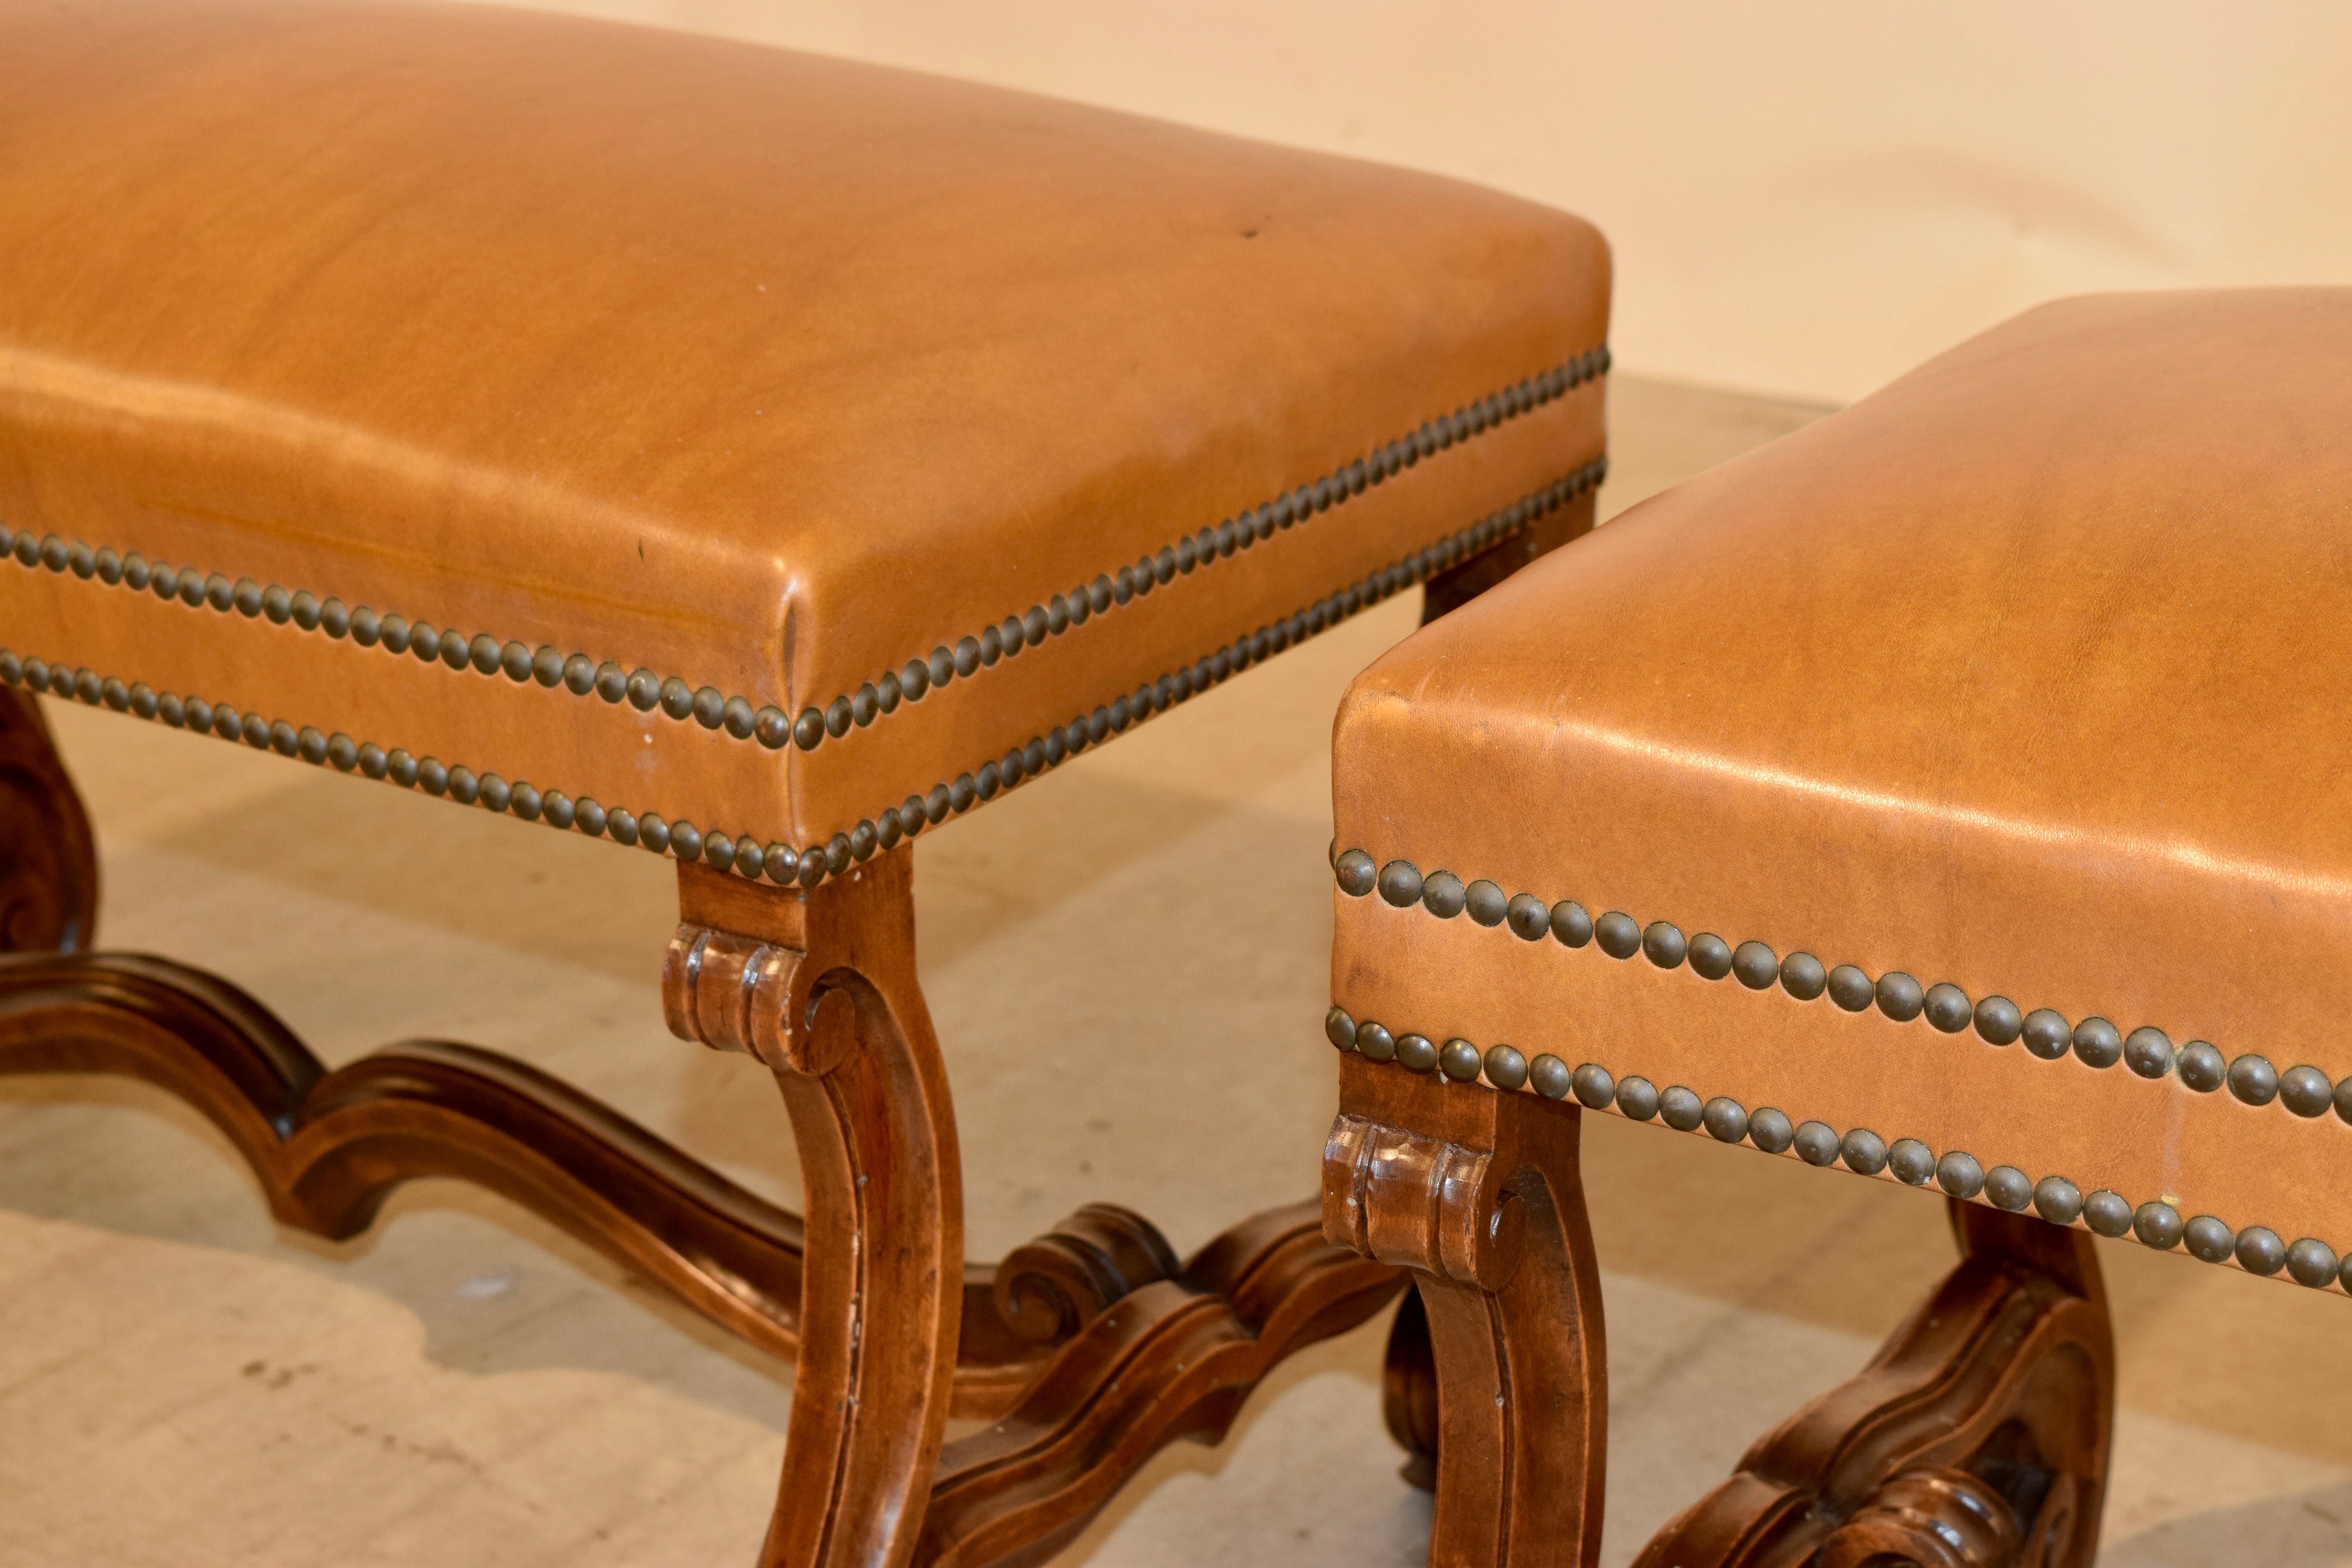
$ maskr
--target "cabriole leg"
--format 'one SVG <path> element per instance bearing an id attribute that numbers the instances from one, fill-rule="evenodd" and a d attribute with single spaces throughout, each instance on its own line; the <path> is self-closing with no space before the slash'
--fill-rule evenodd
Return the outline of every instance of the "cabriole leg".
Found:
<path id="1" fill-rule="evenodd" d="M 0 688 L 0 952 L 86 951 L 93 938 L 99 888 L 93 841 L 86 813 L 58 753 L 36 698 L 21 690 Z"/>
<path id="2" fill-rule="evenodd" d="M 807 1205 L 798 1359 L 783 1475 L 761 1562 L 781 1568 L 816 1564 L 881 1568 L 910 1560 L 921 1528 L 952 1393 L 963 1286 L 961 1169 L 945 1074 L 915 976 L 909 851 L 889 851 L 810 892 L 761 888 L 693 866 L 680 869 L 683 915 L 665 973 L 665 1001 L 674 1031 L 718 1047 L 750 1051 L 775 1069 L 799 1143 Z"/>
<path id="3" fill-rule="evenodd" d="M 1599 1287 L 1578 1171 L 1579 1111 L 1573 1105 L 1464 1085 L 1351 1057 L 1342 1059 L 1341 1110 L 1326 1148 L 1324 1173 L 1325 1234 L 1373 1259 L 1412 1268 L 1426 1317 L 1436 1384 L 1434 1564 L 1589 1565 L 1598 1557 L 1605 1457 L 1606 1369 Z"/>
<path id="4" fill-rule="evenodd" d="M 1596 513 L 1597 496 L 1590 488 L 1556 510 L 1483 552 L 1430 578 L 1423 585 L 1422 625 L 1428 625 L 1474 598 L 1540 557 L 1591 531 Z"/>

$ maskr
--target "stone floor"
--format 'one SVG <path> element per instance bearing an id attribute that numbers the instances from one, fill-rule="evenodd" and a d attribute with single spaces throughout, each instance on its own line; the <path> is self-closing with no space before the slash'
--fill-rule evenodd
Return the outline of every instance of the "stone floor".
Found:
<path id="1" fill-rule="evenodd" d="M 772 1500 L 790 1383 L 527 1215 L 446 1183 L 405 1190 L 369 1237 L 335 1247 L 273 1228 L 243 1167 L 209 1127 L 155 1091 L 107 1081 L 0 1084 L 0 1564 L 701 1564 L 750 1562 Z M 1349 675 L 1412 626 L 1411 599 L 1396 601 L 919 843 L 923 974 L 959 1095 L 972 1249 L 993 1254 L 1093 1197 L 1139 1206 L 1188 1247 L 1241 1212 L 1310 1194 L 1334 1096 L 1326 1005 L 1328 718 Z M 559 1070 L 759 1189 L 790 1201 L 796 1183 L 782 1107 L 752 1063 L 682 1046 L 662 1029 L 655 982 L 675 910 L 670 872 L 656 860 L 94 711 L 51 710 L 102 835 L 106 946 L 172 952 L 255 991 L 331 1061 L 419 1034 L 471 1039 Z M 1609 1310 L 1612 1437 L 1605 1562 L 1617 1564 L 1780 1415 L 1850 1373 L 1948 1260 L 1939 1205 L 1927 1197 L 1603 1117 L 1587 1123 L 1587 1174 Z M 2352 1328 L 2343 1300 L 2102 1243 L 2119 1321 L 2125 1405 L 2104 1561 L 2112 1564 L 2352 1562 Z M 1426 1544 L 1428 1501 L 1403 1485 L 1378 1418 L 1379 1323 L 1297 1358 L 1257 1396 L 1224 1447 L 1171 1451 L 1060 1562 L 1071 1565 L 1412 1563 Z M 1618 378 L 1611 509 L 1806 421 L 1810 408 Z"/>

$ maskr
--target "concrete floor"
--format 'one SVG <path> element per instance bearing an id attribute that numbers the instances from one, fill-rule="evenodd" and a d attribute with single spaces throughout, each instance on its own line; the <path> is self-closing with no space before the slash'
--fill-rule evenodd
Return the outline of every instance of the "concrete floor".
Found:
<path id="1" fill-rule="evenodd" d="M 209 1127 L 158 1092 L 109 1081 L 65 1079 L 0 1084 L 0 1564 L 705 1564 L 751 1561 L 772 1498 L 790 1381 L 523 1213 L 452 1184 L 409 1188 L 367 1238 L 334 1247 L 273 1228 L 243 1167 Z M 1349 676 L 1413 624 L 1409 595 L 919 843 L 922 969 L 959 1097 L 972 1250 L 992 1256 L 1094 1197 L 1141 1207 L 1186 1249 L 1242 1212 L 1311 1194 L 1334 1092 L 1328 1045 L 1328 721 Z M 797 1185 L 782 1108 L 754 1064 L 680 1045 L 661 1026 L 656 981 L 676 907 L 661 862 L 89 710 L 50 708 L 102 837 L 105 946 L 170 952 L 250 988 L 332 1062 L 404 1036 L 466 1037 L 562 1072 L 749 1184 L 789 1202 Z M 1939 1205 L 1926 1196 L 1602 1117 L 1587 1121 L 1587 1174 L 1609 1310 L 1612 1436 L 1604 1562 L 1618 1564 L 1780 1415 L 1850 1373 L 1949 1261 Z M 2102 1243 L 2121 1335 L 2124 1411 L 2104 1563 L 2352 1563 L 2352 1343 L 2342 1300 Z M 1413 1563 L 1426 1547 L 1427 1500 L 1402 1485 L 1377 1414 L 1381 1323 L 1296 1358 L 1258 1396 L 1224 1447 L 1168 1452 L 1061 1561 L 1070 1565 Z M 1814 409 L 1618 377 L 1608 510 L 1804 422 Z"/>

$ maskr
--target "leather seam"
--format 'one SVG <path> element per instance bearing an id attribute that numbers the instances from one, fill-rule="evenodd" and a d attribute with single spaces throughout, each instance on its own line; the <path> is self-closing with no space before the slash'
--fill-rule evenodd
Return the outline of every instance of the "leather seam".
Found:
<path id="1" fill-rule="evenodd" d="M 1138 689 L 1007 754 L 932 787 L 909 829 L 908 809 L 895 805 L 791 855 L 792 875 L 777 877 L 772 868 L 779 859 L 751 839 L 597 802 L 426 757 L 253 713 L 196 697 L 183 697 L 0 647 L 0 683 L 40 689 L 285 755 L 472 805 L 688 859 L 700 859 L 747 878 L 811 887 L 953 815 L 963 814 L 1018 784 L 1269 657 L 1524 531 L 1534 522 L 1598 486 L 1608 467 L 1603 455 L 1585 462 L 1558 480 L 1293 614 Z M 1125 709 L 1125 722 L 1111 723 L 1112 706 Z M 1033 772 L 1028 762 L 1033 747 L 1044 764 Z"/>
<path id="2" fill-rule="evenodd" d="M 534 648 L 485 631 L 467 636 L 299 589 L 157 562 L 129 552 L 0 525 L 0 559 L 142 593 L 152 587 L 158 599 L 270 621 L 441 665 L 455 673 L 505 674 L 511 682 L 634 707 L 778 750 L 793 744 L 805 752 L 863 728 L 955 679 L 967 679 L 1047 637 L 1056 637 L 1350 499 L 1435 455 L 1536 410 L 1608 374 L 1612 355 L 1604 343 L 1436 418 L 1315 479 L 1184 538 L 1078 587 L 933 650 L 791 719 L 779 708 L 667 675 L 578 652 L 560 657 L 551 642 Z M 1018 625 L 1018 642 L 1005 630 Z"/>

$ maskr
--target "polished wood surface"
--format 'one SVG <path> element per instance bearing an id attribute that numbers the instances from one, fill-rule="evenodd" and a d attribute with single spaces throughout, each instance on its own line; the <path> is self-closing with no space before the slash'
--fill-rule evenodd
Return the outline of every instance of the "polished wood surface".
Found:
<path id="1" fill-rule="evenodd" d="M 463 1178 L 529 1208 L 762 1352 L 788 1359 L 798 1352 L 804 1225 L 799 1216 L 766 1201 L 570 1086 L 513 1058 L 454 1042 L 406 1041 L 330 1071 L 268 1009 L 227 983 L 168 961 L 140 956 L 30 954 L 0 957 L 0 1074 L 90 1072 L 140 1079 L 169 1089 L 211 1120 L 247 1161 L 279 1223 L 334 1240 L 363 1233 L 395 1187 L 430 1175 Z M 954 1414 L 985 1418 L 1008 1406 L 1068 1331 L 1034 1339 L 997 1315 L 998 1267 L 965 1267 Z M 1011 1255 L 1016 1260 L 1056 1239 L 1051 1234 Z"/>
<path id="2" fill-rule="evenodd" d="M 2092 1561 L 2105 1488 L 2113 1418 L 2114 1352 L 2105 1295 L 2089 1234 L 1980 1205 L 1952 1203 L 1951 1215 L 1963 1258 L 1855 1379 L 1817 1400 L 1750 1448 L 1735 1475 L 1663 1531 L 1639 1561 L 1640 1568 L 1818 1563 L 1820 1568 L 1851 1568 L 1887 1561 L 1945 1568 L 2080 1568 Z"/>
<path id="3" fill-rule="evenodd" d="M 129 955 L 30 954 L 0 957 L 0 1075 L 89 1071 L 134 1078 L 165 1088 L 207 1116 L 249 1163 L 278 1222 L 332 1239 L 362 1233 L 396 1186 L 425 1176 L 462 1178 L 524 1205 L 770 1355 L 801 1357 L 814 1258 L 809 1226 L 572 1088 L 519 1061 L 460 1044 L 409 1041 L 330 1071 L 267 1009 L 227 983 L 166 961 Z M 836 1495 L 877 1468 L 898 1478 L 900 1519 L 922 1528 L 882 1544 L 903 1560 L 971 1564 L 1034 1559 L 1076 1533 L 1150 1456 L 1172 1440 L 1219 1440 L 1251 1391 L 1286 1354 L 1359 1324 L 1398 1295 L 1403 1275 L 1323 1241 L 1316 1205 L 1303 1203 L 1245 1219 L 1179 1264 L 1148 1219 L 1108 1205 L 1089 1205 L 995 1265 L 968 1264 L 953 1274 L 961 1300 L 951 1414 L 999 1422 L 933 1456 L 884 1452 L 815 1476 L 797 1448 L 780 1494 L 771 1562 L 840 1560 L 824 1527 L 866 1507 L 872 1493 Z M 880 1295 L 852 1268 L 816 1306 L 877 1335 L 854 1314 Z M 818 1455 L 854 1453 L 858 1433 L 826 1425 Z M 808 1408 L 814 1380 L 803 1360 L 793 1409 Z M 904 1409 L 860 1384 L 860 1408 Z M 912 1359 L 929 1374 L 932 1340 Z"/>
<path id="4" fill-rule="evenodd" d="M 98 879 L 86 821 L 33 701 L 0 692 L 0 886 L 15 950 L 0 954 L 0 1075 L 89 1072 L 131 1077 L 167 1089 L 209 1118 L 250 1165 L 279 1222 L 331 1239 L 362 1233 L 400 1184 L 428 1175 L 467 1179 L 529 1208 L 751 1344 L 797 1363 L 785 1465 L 762 1560 L 775 1564 L 1032 1562 L 1076 1534 L 1154 1452 L 1177 1438 L 1218 1441 L 1255 1386 L 1288 1353 L 1361 1322 L 1397 1295 L 1403 1275 L 1325 1241 L 1311 1202 L 1246 1218 L 1182 1261 L 1147 1218 L 1114 1205 L 1087 1205 L 994 1267 L 961 1262 L 959 1165 L 946 1086 L 913 968 L 910 854 L 888 852 L 813 890 L 767 889 L 688 866 L 663 994 L 679 1033 L 758 1058 L 776 1077 L 793 1125 L 812 1212 L 804 1220 L 743 1189 L 612 1110 L 522 1062 L 457 1043 L 406 1041 L 330 1071 L 267 1007 L 227 982 L 162 958 L 58 951 L 89 931 Z M 997 1421 L 941 1452 L 948 1415 Z"/>
<path id="5" fill-rule="evenodd" d="M 394 1187 L 423 1176 L 456 1176 L 483 1185 L 531 1209 L 761 1349 L 789 1356 L 796 1346 L 802 1222 L 667 1145 L 641 1127 L 526 1064 L 458 1044 L 408 1041 L 331 1072 L 268 1011 L 232 985 L 167 961 L 130 955 L 24 955 L 0 959 L 0 1074 L 87 1072 L 134 1077 L 166 1088 L 207 1117 L 247 1161 L 279 1223 L 335 1240 L 363 1232 Z"/>
<path id="6" fill-rule="evenodd" d="M 807 1200 L 798 1349 L 782 1479 L 761 1562 L 772 1564 L 892 1564 L 909 1561 L 950 1405 L 963 1293 L 961 1165 L 944 1068 L 915 976 L 910 849 L 884 854 L 814 889 L 764 892 L 697 867 L 681 867 L 682 914 L 664 974 L 664 1008 L 676 1033 L 752 1055 L 773 1068 L 793 1123 Z"/>
<path id="7" fill-rule="evenodd" d="M 1606 1402 L 1601 1304 L 1576 1163 L 1579 1111 L 1572 1105 L 1447 1080 L 1349 1055 L 1341 1061 L 1341 1108 L 1325 1152 L 1326 1232 L 1367 1257 L 1412 1268 L 1426 1323 L 1403 1311 L 1391 1331 L 1386 1391 L 1388 1422 L 1408 1453 L 1407 1477 L 1433 1472 L 1437 1494 L 1433 1563 L 1591 1563 L 1599 1547 Z M 1948 1209 L 1963 1258 L 1860 1375 L 1809 1405 L 1752 1447 L 1737 1472 L 1658 1533 L 1638 1560 L 1646 1568 L 2086 1568 L 2095 1545 L 2113 1425 L 2114 1350 L 2105 1296 L 2088 1233 L 1957 1201 Z"/>
<path id="8" fill-rule="evenodd" d="M 1410 1484 L 1423 1490 L 1433 1490 L 1436 1483 L 1435 1460 L 1440 1426 L 1435 1362 L 1428 1317 L 1417 1289 L 1402 1296 L 1384 1350 L 1382 1375 L 1382 1413 L 1385 1428 L 1407 1456 L 1398 1473 Z"/>
<path id="9" fill-rule="evenodd" d="M 1436 1390 L 1435 1513 L 1430 1559 L 1433 1564 L 1591 1564 L 1600 1551 L 1608 1386 L 1599 1285 L 1577 1163 L 1580 1110 L 1572 1104 L 1471 1089 L 1350 1055 L 1341 1061 L 1341 1107 L 1325 1154 L 1325 1233 L 1376 1260 L 1412 1268 L 1426 1317 Z"/>
<path id="10" fill-rule="evenodd" d="M 1510 538 L 1430 578 L 1423 585 L 1423 625 L 1427 625 L 1474 599 L 1542 555 L 1589 532 L 1595 522 L 1597 492 L 1589 489 L 1575 499 L 1550 512 Z"/>
<path id="11" fill-rule="evenodd" d="M 93 942 L 100 879 L 89 823 L 54 747 L 36 699 L 21 690 L 0 687 L 0 952 L 84 950 Z"/>
<path id="12" fill-rule="evenodd" d="M 1056 1343 L 1100 1316 L 1110 1305 L 1143 1285 L 1175 1277 L 1182 1268 L 1169 1242 L 1146 1217 L 1117 1205 L 1091 1204 L 1081 1207 L 1048 1232 L 1008 1254 L 994 1270 L 991 1300 L 997 1316 L 1024 1340 Z"/>
<path id="13" fill-rule="evenodd" d="M 1255 1216 L 1211 1241 L 1175 1276 L 1129 1294 L 1062 1348 L 1017 1405 L 992 1427 L 950 1445 L 944 1453 L 918 1562 L 958 1565 L 1037 1562 L 1075 1536 L 1153 1452 L 1178 1437 L 1213 1444 L 1222 1438 L 1254 1387 L 1291 1352 L 1361 1323 L 1399 1294 L 1404 1277 L 1323 1238 L 1318 1205 L 1312 1201 Z"/>

